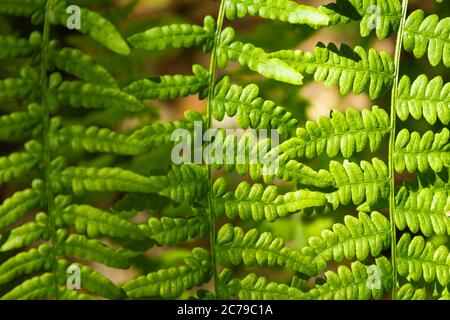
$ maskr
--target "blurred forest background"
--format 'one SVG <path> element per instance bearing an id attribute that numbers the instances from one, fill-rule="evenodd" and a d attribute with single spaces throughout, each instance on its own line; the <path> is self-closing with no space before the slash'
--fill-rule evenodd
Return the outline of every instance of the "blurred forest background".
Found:
<path id="1" fill-rule="evenodd" d="M 119 56 L 108 51 L 89 38 L 61 27 L 53 27 L 52 32 L 53 39 L 59 39 L 60 45 L 75 47 L 87 52 L 100 64 L 107 68 L 122 87 L 136 80 L 168 74 L 192 74 L 191 66 L 196 63 L 209 68 L 209 54 L 203 53 L 201 48 L 162 51 L 153 53 L 133 49 L 130 56 Z M 234 82 L 243 85 L 256 82 L 261 90 L 260 95 L 285 107 L 303 124 L 320 116 L 328 116 L 331 109 L 344 110 L 349 107 L 360 109 L 377 105 L 389 111 L 390 99 L 389 95 L 371 102 L 366 94 L 341 96 L 336 87 L 324 88 L 323 83 L 314 83 L 309 76 L 302 88 L 265 79 L 232 62 L 226 70 L 220 70 L 219 75 L 227 73 Z M 299 49 L 312 52 L 318 42 L 350 45 L 386 51 L 394 57 L 395 37 L 380 41 L 374 36 L 362 38 L 359 33 L 359 22 L 353 22 L 347 25 L 331 27 L 317 32 L 306 28 L 247 16 L 245 19 L 235 21 L 231 24 L 236 30 L 238 40 L 244 41 L 248 40 L 268 52 L 284 49 Z M 217 16 L 219 1 L 199 0 L 71 0 L 71 4 L 88 6 L 111 20 L 125 37 L 159 25 L 182 22 L 201 24 L 205 15 Z M 73 119 L 78 123 L 108 127 L 126 132 L 143 124 L 184 118 L 183 113 L 187 110 L 206 111 L 206 101 L 193 97 L 167 101 L 147 101 L 151 111 L 137 116 L 116 110 L 103 110 L 97 111 L 77 109 L 65 110 L 64 118 Z M 332 215 L 306 216 L 294 215 L 271 224 L 263 223 L 256 225 L 261 230 L 270 230 L 276 235 L 288 240 L 289 246 L 298 248 L 305 245 L 306 239 L 337 222 L 341 222 L 346 214 L 355 214 L 355 208 L 344 208 Z M 138 259 L 133 269 L 119 271 L 98 265 L 95 267 L 119 284 L 140 273 L 147 273 L 163 267 L 172 266 L 190 252 L 190 248 L 197 246 L 208 247 L 209 241 L 188 241 L 184 246 L 170 249 L 154 247 L 148 250 L 147 255 Z M 170 163 L 170 146 L 164 146 L 145 156 L 131 158 L 105 155 L 101 156 L 91 156 L 79 153 L 71 155 L 71 162 L 93 166 L 122 166 L 143 174 L 155 174 L 166 171 Z M 400 75 L 407 74 L 414 78 L 424 72 L 429 78 L 441 75 L 446 83 L 450 81 L 450 70 L 442 66 L 431 68 L 425 57 L 415 61 L 410 55 L 403 53 Z M 134 218 L 136 222 L 144 221 L 147 216 L 182 216 L 190 212 L 191 208 L 170 206 L 160 210 L 166 205 L 161 198 L 149 199 L 150 209 Z M 0 17 L 0 34 L 27 37 L 36 27 L 30 24 L 28 19 Z M 410 10 L 421 8 L 428 14 L 437 13 L 442 19 L 450 14 L 450 1 L 440 4 L 431 0 L 410 0 Z M 89 202 L 101 208 L 109 208 L 121 199 L 122 194 L 108 194 L 83 197 L 83 202 Z M 0 188 L 0 195 L 2 200 L 29 183 L 26 177 Z M 20 63 L 6 63 L 0 63 L 0 79 L 16 74 L 21 67 Z M 23 142 L 0 142 L 0 155 L 6 155 L 22 147 Z M 406 125 L 420 132 L 428 130 L 426 123 L 410 120 Z M 332 2 L 332 0 L 304 0 L 300 3 L 318 6 Z M 222 123 L 214 123 L 216 127 L 238 127 L 231 119 L 226 118 Z M 3 103 L 0 107 L 0 115 L 17 107 Z M 316 168 L 325 167 L 327 160 L 315 159 L 312 165 Z M 377 157 L 387 160 L 387 144 Z M 226 178 L 237 183 L 244 178 L 232 175 Z M 355 162 L 367 157 L 362 152 L 354 157 Z M 289 191 L 293 186 L 283 185 L 281 191 Z M 268 273 L 271 279 L 285 275 Z M 436 242 L 441 243 L 449 240 L 436 238 Z M 7 258 L 4 254 L 0 254 L 0 262 Z M 259 275 L 264 275 L 265 270 L 258 270 Z M 245 229 L 255 226 L 244 224 Z"/>

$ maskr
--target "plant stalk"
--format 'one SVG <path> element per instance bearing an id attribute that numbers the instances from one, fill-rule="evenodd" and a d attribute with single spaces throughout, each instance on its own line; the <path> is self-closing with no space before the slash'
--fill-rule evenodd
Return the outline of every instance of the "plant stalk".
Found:
<path id="1" fill-rule="evenodd" d="M 50 252 L 52 263 L 52 268 L 55 291 L 55 298 L 58 299 L 58 291 L 57 268 L 55 247 L 56 241 L 56 237 L 55 224 L 53 215 L 54 209 L 54 200 L 51 183 L 51 156 L 49 130 L 50 114 L 47 97 L 48 89 L 48 76 L 47 72 L 48 64 L 48 55 L 50 31 L 50 20 L 49 16 L 54 4 L 54 0 L 47 0 L 46 4 L 41 49 L 40 74 L 40 96 L 42 112 L 42 133 L 43 155 L 44 178 L 45 184 L 45 197 L 47 205 L 47 213 L 49 218 L 50 238 L 52 244 Z"/>
<path id="2" fill-rule="evenodd" d="M 403 0 L 402 7 L 402 16 L 397 35 L 395 55 L 395 71 L 391 96 L 391 102 L 390 117 L 391 121 L 389 141 L 389 169 L 390 183 L 389 200 L 391 231 L 391 247 L 392 281 L 392 300 L 397 300 L 398 277 L 397 264 L 397 246 L 395 216 L 395 178 L 394 159 L 396 130 L 396 124 L 397 114 L 396 110 L 400 69 L 401 56 L 403 43 L 403 33 L 408 7 L 408 0 Z"/>
<path id="3" fill-rule="evenodd" d="M 221 299 L 220 284 L 217 270 L 216 235 L 216 228 L 214 207 L 213 200 L 213 171 L 212 166 L 208 163 L 208 196 L 209 220 L 210 238 L 211 260 L 215 294 L 216 299 Z M 209 75 L 209 86 L 207 106 L 207 129 L 211 129 L 213 120 L 212 101 L 214 93 L 214 89 L 217 60 L 217 50 L 220 44 L 220 37 L 222 30 L 224 20 L 225 12 L 224 0 L 221 0 L 219 10 L 217 21 L 217 28 L 215 34 L 215 38 L 210 60 Z"/>

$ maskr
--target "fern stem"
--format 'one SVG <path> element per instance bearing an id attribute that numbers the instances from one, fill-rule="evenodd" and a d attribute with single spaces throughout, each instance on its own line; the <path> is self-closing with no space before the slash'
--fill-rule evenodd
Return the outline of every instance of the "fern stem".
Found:
<path id="1" fill-rule="evenodd" d="M 52 244 L 50 252 L 52 263 L 52 268 L 55 290 L 55 298 L 58 299 L 58 288 L 57 271 L 56 254 L 54 246 L 56 242 L 56 237 L 55 224 L 53 215 L 54 207 L 54 201 L 51 183 L 51 161 L 49 137 L 49 121 L 50 113 L 48 105 L 47 96 L 48 76 L 47 72 L 48 62 L 48 53 L 50 30 L 50 25 L 49 16 L 54 4 L 54 0 L 47 0 L 46 5 L 43 34 L 43 38 L 41 46 L 40 80 L 40 93 L 42 112 L 42 133 L 43 155 L 44 178 L 45 184 L 45 194 L 47 206 L 47 213 L 49 218 L 50 238 Z"/>
<path id="2" fill-rule="evenodd" d="M 219 10 L 217 21 L 217 27 L 212 51 L 210 60 L 209 75 L 209 86 L 207 108 L 207 129 L 211 128 L 213 119 L 212 106 L 212 101 L 214 93 L 214 88 L 217 58 L 217 50 L 220 44 L 220 36 L 224 22 L 225 10 L 224 0 L 221 0 Z M 212 271 L 213 273 L 214 287 L 216 299 L 221 299 L 220 286 L 217 269 L 216 254 L 216 246 L 215 213 L 213 207 L 213 172 L 212 166 L 208 164 L 208 196 L 209 219 L 210 239 L 211 261 Z"/>
<path id="3" fill-rule="evenodd" d="M 393 274 L 392 275 L 392 300 L 397 300 L 397 286 L 398 282 L 397 261 L 397 250 L 396 231 L 395 216 L 394 218 L 395 210 L 395 180 L 394 157 L 395 148 L 396 126 L 397 113 L 396 110 L 398 91 L 400 69 L 401 55 L 403 43 L 403 31 L 406 19 L 408 4 L 408 0 L 403 0 L 402 6 L 403 10 L 398 32 L 397 37 L 395 55 L 395 71 L 392 91 L 391 96 L 391 109 L 390 111 L 391 127 L 389 139 L 389 167 L 390 183 L 389 206 L 391 229 L 391 258 Z"/>

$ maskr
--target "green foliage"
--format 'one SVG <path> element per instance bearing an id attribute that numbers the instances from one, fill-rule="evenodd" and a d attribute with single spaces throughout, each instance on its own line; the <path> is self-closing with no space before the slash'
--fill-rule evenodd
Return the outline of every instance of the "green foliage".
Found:
<path id="1" fill-rule="evenodd" d="M 137 278 L 126 283 L 123 288 L 129 297 L 133 298 L 150 297 L 175 298 L 181 295 L 184 291 L 196 286 L 198 286 L 208 281 L 211 275 L 211 268 L 209 254 L 206 250 L 199 248 L 195 248 L 192 252 L 192 256 L 185 258 L 185 264 L 181 266 L 167 269 L 162 269 L 156 272 Z"/>
<path id="2" fill-rule="evenodd" d="M 422 74 L 412 83 L 408 76 L 403 76 L 400 81 L 399 86 L 399 103 L 397 107 L 397 115 L 404 122 L 410 114 L 414 119 L 418 120 L 424 117 L 429 124 L 435 124 L 438 118 L 443 124 L 447 125 L 450 121 L 450 83 L 444 83 L 442 77 L 439 76 L 432 79 L 433 80 L 428 80 L 427 76 Z"/>
<path id="3" fill-rule="evenodd" d="M 431 65 L 436 66 L 442 61 L 446 67 L 450 67 L 450 58 L 448 55 L 448 48 L 450 40 L 450 18 L 447 18 L 440 20 L 436 14 L 425 17 L 424 10 L 417 10 L 410 14 L 405 24 L 404 47 L 407 52 L 412 52 L 416 58 L 421 58 L 426 54 Z"/>
<path id="4" fill-rule="evenodd" d="M 413 132 L 411 133 L 406 129 L 401 130 L 397 136 L 395 146 L 395 155 L 394 159 L 395 163 L 395 170 L 402 173 L 405 169 L 411 173 L 418 171 L 422 173 L 430 169 L 431 169 L 435 172 L 441 172 L 444 167 L 448 167 L 450 164 L 450 142 L 449 144 L 450 133 L 448 129 L 444 128 L 441 132 L 435 133 L 432 131 L 428 131 L 421 136 L 418 132 Z"/>
<path id="5" fill-rule="evenodd" d="M 313 74 L 315 82 L 323 82 L 326 87 L 333 85 L 339 86 L 341 95 L 346 95 L 352 92 L 355 94 L 361 94 L 365 89 L 369 89 L 369 93 L 370 99 L 374 100 L 384 94 L 386 90 L 392 83 L 393 78 L 394 64 L 389 54 L 371 49 L 367 52 L 364 48 L 358 46 L 353 49 L 343 44 L 339 50 L 333 43 L 326 46 L 320 42 L 315 48 L 314 53 L 300 51 L 284 50 L 270 54 L 270 58 L 275 58 L 285 62 L 301 73 Z"/>
<path id="6" fill-rule="evenodd" d="M 267 19 L 284 21 L 293 24 L 306 24 L 314 27 L 327 26 L 329 21 L 329 17 L 315 8 L 303 5 L 300 5 L 293 1 L 285 0 L 270 0 L 266 1 L 250 0 L 225 0 L 225 14 L 229 20 L 233 20 L 237 18 L 242 18 L 247 14 L 254 16 L 258 16 Z"/>
<path id="7" fill-rule="evenodd" d="M 0 183 L 7 195 L 0 205 L 0 295 L 2 299 L 175 299 L 196 295 L 191 290 L 198 289 L 197 298 L 284 299 L 379 299 L 389 297 L 405 300 L 449 297 L 450 271 L 449 239 L 450 233 L 450 131 L 449 85 L 444 81 L 450 62 L 449 48 L 450 20 L 418 9 L 408 14 L 408 0 L 341 0 L 316 8 L 288 0 L 221 0 L 218 18 L 204 17 L 202 26 L 185 22 L 167 25 L 151 22 L 129 26 L 116 23 L 130 13 L 136 2 L 112 9 L 109 1 L 82 1 L 80 34 L 66 37 L 69 4 L 63 0 L 0 0 L 0 13 L 9 27 L 0 35 L 1 58 L 0 101 L 0 140 L 6 144 L 0 158 Z M 395 56 L 380 50 L 370 39 L 355 46 L 316 43 L 312 52 L 298 50 L 301 40 L 318 30 L 359 20 L 361 36 L 385 39 L 397 32 Z M 376 100 L 377 106 L 330 107 L 329 116 L 306 120 L 301 86 L 312 81 L 338 87 L 340 95 L 361 95 L 360 101 Z M 210 57 L 176 71 L 193 69 L 191 74 L 152 74 L 165 54 L 172 48 L 180 61 L 191 61 L 197 45 Z M 281 38 L 275 47 L 257 29 L 243 40 L 240 33 L 245 23 L 227 26 L 225 19 L 234 20 L 252 16 L 284 23 L 263 22 Z M 204 162 L 172 164 L 169 159 L 176 140 L 172 135 L 178 128 L 186 135 L 191 150 L 182 150 L 183 159 L 200 150 Z M 184 119 L 156 122 L 155 105 L 183 105 Z M 433 69 L 403 67 L 402 49 L 420 59 L 426 55 Z M 214 138 L 196 130 L 199 122 L 207 130 L 215 125 L 244 128 L 242 136 L 228 135 L 226 128 L 216 128 Z M 71 290 L 67 284 L 73 270 L 80 272 L 82 290 Z M 109 269 L 133 270 L 134 276 L 122 284 Z M 281 137 L 267 135 L 259 140 L 248 129 L 271 129 Z M 196 95 L 205 102 L 206 113 L 196 112 L 190 97 Z M 24 30 L 10 16 L 32 21 Z M 103 52 L 86 40 L 85 34 L 103 46 Z M 283 40 L 287 34 L 295 38 L 288 47 Z M 100 274 L 97 264 L 107 267 L 109 273 Z M 204 286 L 214 286 L 214 292 L 205 293 Z M 194 138 L 206 140 L 200 146 Z M 188 255 L 184 248 L 195 248 Z M 107 13 L 110 21 L 99 12 Z"/>
<path id="8" fill-rule="evenodd" d="M 136 34 L 128 38 L 128 40 L 133 47 L 136 48 L 153 51 L 154 50 L 160 50 L 168 48 L 187 48 L 204 44 L 214 38 L 214 33 L 216 26 L 215 20 L 212 17 L 208 16 L 204 18 L 204 25 L 200 26 L 187 24 L 175 24 L 167 26 L 153 28 L 143 33 Z"/>

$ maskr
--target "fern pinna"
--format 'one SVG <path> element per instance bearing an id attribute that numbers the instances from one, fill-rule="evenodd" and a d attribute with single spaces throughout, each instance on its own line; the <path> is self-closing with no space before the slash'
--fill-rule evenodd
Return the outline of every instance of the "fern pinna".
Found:
<path id="1" fill-rule="evenodd" d="M 22 149 L 0 157 L 0 183 L 16 190 L 0 204 L 0 291 L 3 299 L 179 298 L 216 299 L 366 299 L 387 297 L 398 299 L 450 298 L 449 210 L 450 120 L 450 87 L 441 76 L 404 76 L 401 67 L 402 51 L 427 60 L 432 67 L 450 67 L 450 19 L 408 8 L 408 0 L 344 0 L 317 7 L 286 0 L 221 0 L 217 19 L 206 15 L 202 25 L 174 24 L 155 27 L 124 39 L 111 22 L 89 8 L 81 8 L 81 31 L 115 53 L 126 56 L 136 50 L 188 49 L 200 45 L 210 56 L 210 66 L 193 65 L 191 75 L 166 75 L 119 84 L 110 72 L 81 50 L 61 45 L 50 37 L 58 25 L 66 26 L 69 3 L 63 0 L 0 0 L 0 14 L 30 19 L 36 30 L 28 36 L 0 35 L 0 58 L 23 66 L 20 72 L 0 81 L 0 101 L 5 112 L 0 118 L 0 140 L 25 142 Z M 123 159 L 152 159 L 154 148 L 174 144 L 171 133 L 180 128 L 194 133 L 197 122 L 207 129 L 225 117 L 234 118 L 242 129 L 276 129 L 281 139 L 265 156 L 275 156 L 277 170 L 268 173 L 263 163 L 244 163 L 166 164 L 154 175 Z M 240 39 L 234 28 L 224 23 L 248 16 L 277 21 L 314 31 L 359 20 L 361 38 L 374 34 L 380 40 L 397 35 L 395 56 L 378 50 L 319 42 L 311 52 L 289 49 L 270 52 Z M 371 100 L 390 101 L 392 105 L 368 106 L 363 109 L 332 110 L 329 116 L 302 124 L 287 108 L 262 97 L 256 83 L 236 84 L 226 72 L 218 76 L 218 69 L 225 70 L 231 61 L 272 81 L 287 83 L 301 90 L 301 85 L 312 81 L 338 87 L 341 95 L 366 93 Z M 170 122 L 151 122 L 126 132 L 86 123 L 79 117 L 100 110 L 115 110 L 144 117 L 153 111 L 148 101 L 175 99 L 197 94 L 208 103 L 206 113 L 187 111 L 184 119 Z M 113 281 L 97 269 L 98 264 L 117 269 L 129 269 L 158 247 L 172 248 L 196 239 L 209 239 L 209 245 L 194 247 L 181 264 L 166 264 L 124 282 Z M 309 238 L 305 247 L 290 247 L 284 238 L 262 228 L 296 214 L 307 217 L 330 216 L 339 211 L 347 213 L 341 222 Z M 236 150 L 249 151 L 248 136 L 238 141 L 227 136 L 225 128 L 218 129 L 213 145 L 223 141 Z M 140 211 L 158 212 L 171 205 L 189 208 L 190 215 L 152 215 L 139 222 Z M 118 193 L 124 196 L 106 209 L 95 206 L 95 194 Z M 269 279 L 250 268 L 283 270 L 284 281 Z M 249 178 L 233 187 L 222 172 L 238 174 Z M 69 287 L 73 269 L 80 277 L 79 287 Z M 421 122 L 420 131 L 408 129 L 410 118 Z M 325 167 L 314 166 L 310 159 L 322 159 Z M 360 157 L 363 151 L 371 153 L 369 159 Z M 269 139 L 256 146 L 272 145 Z M 387 157 L 380 154 L 387 144 Z M 81 1 L 89 5 L 102 1 Z"/>

